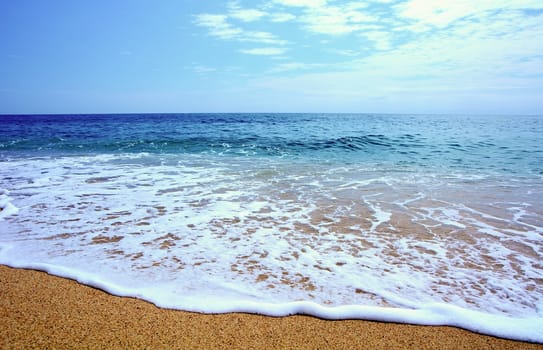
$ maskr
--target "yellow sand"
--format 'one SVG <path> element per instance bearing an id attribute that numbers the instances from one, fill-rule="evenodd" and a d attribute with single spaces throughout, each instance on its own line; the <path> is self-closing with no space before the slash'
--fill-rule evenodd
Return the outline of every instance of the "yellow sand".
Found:
<path id="1" fill-rule="evenodd" d="M 300 348 L 321 349 L 406 349 L 543 349 L 543 345 L 518 342 L 481 335 L 455 328 L 405 325 L 355 320 L 337 321 L 328 321 L 306 316 L 296 316 L 277 318 L 245 314 L 206 315 L 158 308 L 151 304 L 140 300 L 117 297 L 72 281 L 29 270 L 13 269 L 0 265 L 0 349 L 57 348 L 160 348 L 171 349 L 218 348 L 223 349 L 240 348 L 263 349 L 273 348 L 292 349 Z"/>

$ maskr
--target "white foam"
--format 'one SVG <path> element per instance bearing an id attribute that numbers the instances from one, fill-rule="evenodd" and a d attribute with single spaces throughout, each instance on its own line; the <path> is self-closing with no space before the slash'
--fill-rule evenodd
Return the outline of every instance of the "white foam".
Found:
<path id="1" fill-rule="evenodd" d="M 2 220 L 6 217 L 12 215 L 14 215 L 18 213 L 19 209 L 11 203 L 11 199 L 8 195 L 10 191 L 0 188 L 0 220 Z"/>
<path id="2" fill-rule="evenodd" d="M 334 168 L 328 165 L 292 164 L 282 160 L 257 161 L 253 159 L 204 156 L 156 156 L 143 154 L 122 156 L 70 157 L 55 159 L 11 160 L 0 167 L 0 187 L 12 190 L 0 192 L 5 202 L 19 207 L 19 213 L 0 220 L 0 263 L 38 269 L 77 280 L 115 294 L 143 298 L 161 306 L 204 312 L 247 311 L 279 316 L 302 312 L 329 319 L 356 318 L 423 324 L 448 324 L 503 337 L 542 342 L 543 295 L 540 268 L 542 220 L 537 198 L 522 195 L 543 186 L 540 182 L 518 184 L 515 198 L 502 198 L 497 190 L 502 183 L 477 178 L 467 184 L 453 177 L 445 178 L 429 174 L 389 174 L 360 167 Z"/>

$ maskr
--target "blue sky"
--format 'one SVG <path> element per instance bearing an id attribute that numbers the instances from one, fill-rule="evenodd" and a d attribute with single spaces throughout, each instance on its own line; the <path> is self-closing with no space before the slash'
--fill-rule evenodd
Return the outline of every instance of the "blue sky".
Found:
<path id="1" fill-rule="evenodd" d="M 543 114 L 543 0 L 440 0 L 376 0 L 360 1 L 304 0 L 221 1 L 203 0 L 153 0 L 82 1 L 0 0 L 0 113 L 109 113 L 132 112 L 372 112 L 395 113 L 498 113 Z"/>

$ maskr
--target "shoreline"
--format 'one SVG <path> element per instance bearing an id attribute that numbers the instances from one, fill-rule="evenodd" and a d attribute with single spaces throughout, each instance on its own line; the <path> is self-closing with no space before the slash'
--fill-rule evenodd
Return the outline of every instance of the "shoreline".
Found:
<path id="1" fill-rule="evenodd" d="M 424 326 L 356 320 L 329 321 L 310 316 L 298 315 L 278 318 L 259 315 L 236 313 L 211 315 L 159 308 L 148 302 L 132 298 L 114 296 L 100 290 L 42 272 L 33 270 L 17 269 L 0 264 L 0 348 L 73 348 L 78 347 L 99 348 L 261 348 L 358 348 L 387 349 L 391 348 L 442 349 L 481 349 L 485 348 L 502 349 L 543 349 L 543 345 L 492 337 L 449 326 Z"/>

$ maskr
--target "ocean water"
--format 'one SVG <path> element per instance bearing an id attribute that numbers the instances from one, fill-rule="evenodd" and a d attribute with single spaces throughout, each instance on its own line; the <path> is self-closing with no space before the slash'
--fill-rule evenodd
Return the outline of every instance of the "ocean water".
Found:
<path id="1" fill-rule="evenodd" d="M 76 280 L 117 295 L 138 297 L 163 307 L 210 313 L 239 311 L 278 316 L 302 313 L 329 319 L 355 318 L 435 325 L 451 325 L 506 338 L 543 342 L 543 116 L 468 116 L 341 114 L 135 114 L 121 115 L 0 116 L 0 264 L 37 269 Z"/>

